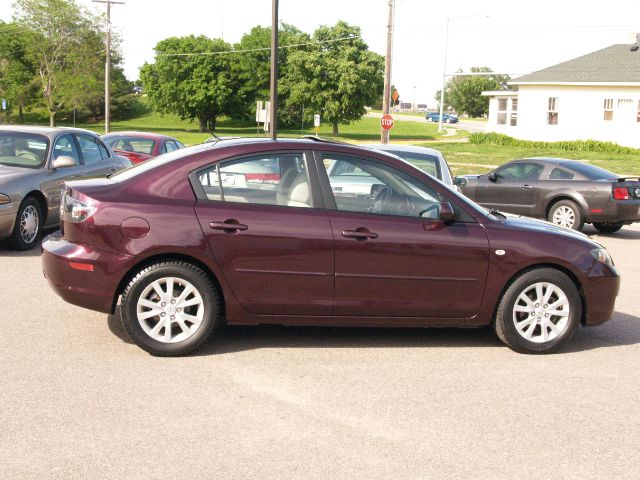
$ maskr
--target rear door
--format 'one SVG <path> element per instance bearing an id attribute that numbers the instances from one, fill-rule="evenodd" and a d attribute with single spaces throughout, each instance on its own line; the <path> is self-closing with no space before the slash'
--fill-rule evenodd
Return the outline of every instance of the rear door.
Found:
<path id="1" fill-rule="evenodd" d="M 318 162 L 318 168 L 329 165 L 333 172 L 346 171 L 354 172 L 353 185 L 349 185 L 337 175 L 321 174 L 321 181 L 334 203 L 329 213 L 335 240 L 335 315 L 389 317 L 470 318 L 478 313 L 485 286 L 489 258 L 488 239 L 483 227 L 459 207 L 454 205 L 459 219 L 447 227 L 437 219 L 441 200 L 447 200 L 430 187 L 404 173 L 368 159 L 325 153 Z M 369 192 L 362 192 L 362 184 L 370 185 Z"/>
<path id="2" fill-rule="evenodd" d="M 195 209 L 212 254 L 220 266 L 238 301 L 248 311 L 255 314 L 331 315 L 332 311 L 334 287 L 333 283 L 334 259 L 331 225 L 318 191 L 315 167 L 307 161 L 308 156 L 302 152 L 255 155 L 212 165 L 196 172 L 191 179 L 198 196 Z"/>
<path id="3" fill-rule="evenodd" d="M 478 183 L 476 189 L 476 202 L 490 209 L 496 209 L 517 214 L 528 215 L 533 211 L 536 197 L 536 190 L 540 175 L 544 169 L 544 164 L 537 162 L 524 161 L 520 162 L 513 162 L 501 167 L 493 172 L 495 176 L 494 180 L 490 180 L 488 175 L 484 175 L 478 178 Z"/>
<path id="4" fill-rule="evenodd" d="M 109 152 L 99 139 L 91 135 L 85 134 L 75 134 L 83 168 L 83 175 L 86 177 L 96 177 L 105 176 L 122 168 L 120 162 L 113 157 L 109 157 Z"/>

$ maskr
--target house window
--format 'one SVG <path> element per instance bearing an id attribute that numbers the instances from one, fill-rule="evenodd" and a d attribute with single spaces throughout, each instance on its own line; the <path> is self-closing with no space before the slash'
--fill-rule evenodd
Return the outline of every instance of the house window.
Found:
<path id="1" fill-rule="evenodd" d="M 640 100 L 638 101 L 637 110 L 637 122 L 640 123 Z"/>
<path id="2" fill-rule="evenodd" d="M 517 126 L 517 111 L 518 99 L 514 97 L 511 101 L 511 110 L 510 125 L 513 126 Z"/>
<path id="3" fill-rule="evenodd" d="M 604 119 L 605 121 L 609 121 L 613 120 L 613 99 L 604 99 Z"/>
<path id="4" fill-rule="evenodd" d="M 505 98 L 499 98 L 498 101 L 498 105 L 497 124 L 500 125 L 506 125 L 507 123 L 507 99 Z"/>
<path id="5" fill-rule="evenodd" d="M 558 97 L 549 97 L 548 101 L 548 105 L 547 124 L 550 125 L 558 125 L 558 107 L 559 101 Z"/>

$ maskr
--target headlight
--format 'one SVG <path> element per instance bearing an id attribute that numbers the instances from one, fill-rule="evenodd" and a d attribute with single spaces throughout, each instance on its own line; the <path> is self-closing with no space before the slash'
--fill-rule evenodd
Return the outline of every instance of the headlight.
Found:
<path id="1" fill-rule="evenodd" d="M 0 205 L 3 204 L 10 203 L 10 200 L 9 196 L 2 194 L 0 194 Z"/>
<path id="2" fill-rule="evenodd" d="M 599 262 L 608 265 L 613 266 L 613 261 L 608 251 L 604 248 L 598 248 L 591 251 L 592 256 Z"/>

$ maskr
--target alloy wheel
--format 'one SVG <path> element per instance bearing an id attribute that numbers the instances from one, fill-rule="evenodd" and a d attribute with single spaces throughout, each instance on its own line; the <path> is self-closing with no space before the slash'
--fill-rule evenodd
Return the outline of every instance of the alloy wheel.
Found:
<path id="1" fill-rule="evenodd" d="M 562 289 L 553 283 L 545 282 L 539 282 L 529 286 L 518 295 L 513 308 L 513 321 L 517 331 L 522 338 L 535 343 L 543 343 L 554 340 L 566 329 L 569 320 L 570 310 L 570 304 L 567 296 Z"/>
<path id="2" fill-rule="evenodd" d="M 154 340 L 164 343 L 174 343 L 183 341 L 193 336 L 200 327 L 203 321 L 205 305 L 202 295 L 193 284 L 181 278 L 173 277 L 165 277 L 154 281 L 145 288 L 138 299 L 136 312 L 138 321 L 145 333 Z"/>

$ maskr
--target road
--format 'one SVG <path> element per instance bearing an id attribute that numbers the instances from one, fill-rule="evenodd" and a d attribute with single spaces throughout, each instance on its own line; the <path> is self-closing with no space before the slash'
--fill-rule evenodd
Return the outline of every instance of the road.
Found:
<path id="1" fill-rule="evenodd" d="M 486 128 L 486 122 L 482 121 L 467 121 L 463 120 L 456 124 L 445 125 L 447 129 L 461 129 L 472 133 L 475 132 L 484 132 Z M 397 121 L 410 121 L 424 123 L 429 123 L 424 116 L 406 115 L 399 113 L 392 113 L 392 117 Z M 374 118 L 381 118 L 383 114 L 376 112 L 369 112 L 367 115 Z"/>
<path id="2" fill-rule="evenodd" d="M 151 357 L 128 340 L 116 316 L 96 313 L 66 304 L 52 293 L 42 275 L 39 252 L 16 253 L 0 247 L 0 283 L 4 289 L 0 311 L 0 479 L 72 479 L 267 478 L 354 479 L 474 478 L 501 479 L 636 479 L 640 477 L 640 308 L 637 303 L 640 266 L 637 260 L 640 225 L 609 236 L 589 234 L 608 246 L 624 277 L 613 320 L 599 327 L 579 330 L 568 347 L 559 354 L 544 356 L 519 355 L 501 345 L 490 330 L 414 329 L 409 330 L 263 327 L 226 329 L 194 356 L 174 359 Z"/>

